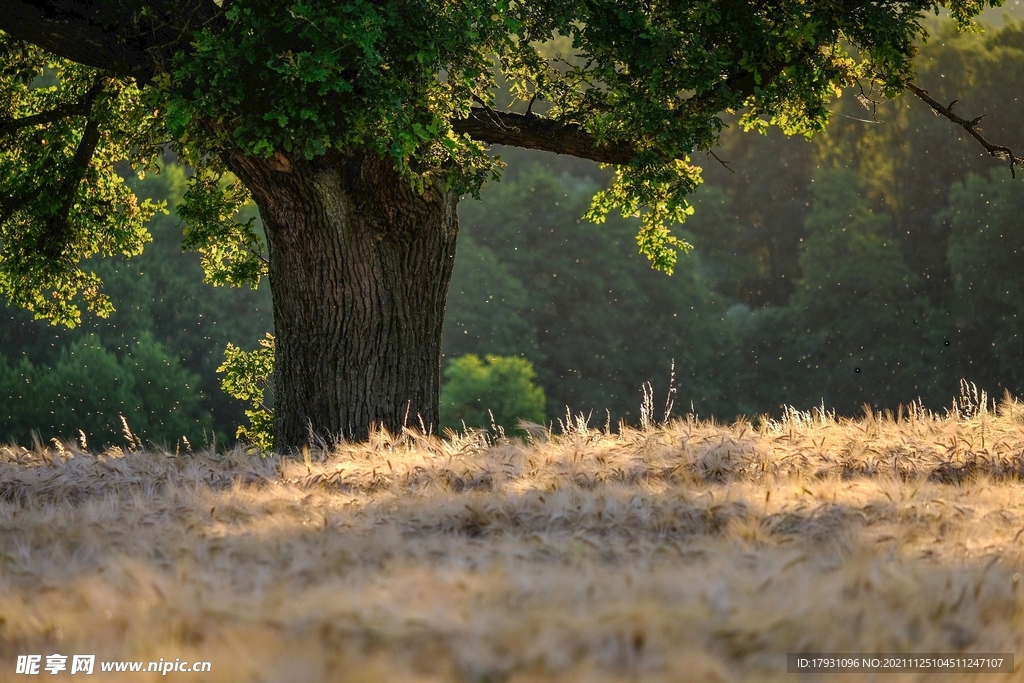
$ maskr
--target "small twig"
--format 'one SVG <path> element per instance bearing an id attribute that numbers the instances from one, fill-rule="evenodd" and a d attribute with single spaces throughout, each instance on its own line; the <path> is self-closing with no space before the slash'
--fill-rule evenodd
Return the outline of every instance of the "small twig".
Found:
<path id="1" fill-rule="evenodd" d="M 731 173 L 735 174 L 735 172 L 729 165 L 730 162 L 725 161 L 718 157 L 713 150 L 708 150 L 708 154 L 721 164 L 727 170 Z"/>
<path id="2" fill-rule="evenodd" d="M 861 122 L 872 124 L 880 124 L 883 122 L 876 120 L 872 120 L 859 118 L 840 113 L 839 115 L 845 118 L 856 121 Z"/>
<path id="3" fill-rule="evenodd" d="M 536 91 L 533 94 L 531 99 L 528 105 L 527 111 L 526 111 L 525 115 L 531 117 L 535 115 L 532 112 L 532 107 L 537 98 L 538 94 Z"/>
<path id="4" fill-rule="evenodd" d="M 912 83 L 908 83 L 906 88 L 927 103 L 937 115 L 941 115 L 962 127 L 983 146 L 992 157 L 1001 160 L 1008 160 L 1011 174 L 1015 179 L 1015 170 L 1017 165 L 1024 165 L 1024 158 L 1015 155 L 1009 147 L 989 143 L 978 131 L 977 127 L 985 115 L 979 116 L 971 120 L 965 119 L 952 112 L 952 108 L 959 100 L 954 100 L 947 106 L 943 106 L 925 91 Z"/>
<path id="5" fill-rule="evenodd" d="M 664 409 L 663 424 L 667 426 L 674 406 L 674 396 L 677 390 L 675 386 L 675 370 L 674 357 L 671 362 L 670 371 L 670 377 L 669 388 Z"/>
<path id="6" fill-rule="evenodd" d="M 296 14 L 292 9 L 287 10 L 293 19 L 299 19 L 304 21 L 311 25 L 315 29 L 320 33 L 326 37 L 327 35 L 317 24 L 307 17 L 300 15 Z"/>
<path id="7" fill-rule="evenodd" d="M 857 82 L 860 92 L 857 96 L 858 102 L 866 109 L 872 113 L 872 123 L 881 123 L 877 118 L 877 107 L 879 102 L 870 98 L 869 96 L 864 90 L 863 84 L 858 80 Z M 865 121 L 862 119 L 857 119 L 848 116 L 847 118 L 849 118 L 860 121 Z"/>
<path id="8" fill-rule="evenodd" d="M 509 129 L 509 127 L 504 124 L 496 114 L 492 108 L 478 96 L 473 93 L 470 97 L 482 107 L 492 121 L 498 126 L 502 128 Z"/>

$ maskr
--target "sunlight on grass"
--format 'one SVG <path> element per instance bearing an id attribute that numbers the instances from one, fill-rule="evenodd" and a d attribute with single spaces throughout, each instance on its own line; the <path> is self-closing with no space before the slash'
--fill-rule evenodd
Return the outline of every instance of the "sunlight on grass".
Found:
<path id="1" fill-rule="evenodd" d="M 157 452 L 89 454 L 68 444 L 52 449 L 0 448 L 0 671 L 11 673 L 17 654 L 94 652 L 99 660 L 209 659 L 212 681 L 416 681 L 649 680 L 680 681 L 787 680 L 786 652 L 1021 652 L 1024 407 L 1007 398 L 995 413 L 976 406 L 942 418 L 917 408 L 900 417 L 872 414 L 855 421 L 791 410 L 782 421 L 725 426 L 685 419 L 639 431 L 609 434 L 575 422 L 568 433 L 492 443 L 481 433 L 444 440 L 408 433 L 312 453 L 310 459 L 258 458 L 239 451 L 176 456 Z M 947 680 L 1007 681 L 1012 674 L 949 674 Z M 872 680 L 870 674 L 845 674 L 843 680 Z M 137 681 L 157 674 L 124 674 Z M 920 673 L 892 680 L 924 680 Z"/>

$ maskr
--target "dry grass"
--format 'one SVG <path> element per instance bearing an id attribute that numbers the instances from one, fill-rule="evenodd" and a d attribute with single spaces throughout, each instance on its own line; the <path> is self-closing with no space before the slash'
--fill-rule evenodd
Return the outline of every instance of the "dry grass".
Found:
<path id="1" fill-rule="evenodd" d="M 941 418 L 919 411 L 904 419 L 873 415 L 853 421 L 794 413 L 778 424 L 722 426 L 689 421 L 617 435 L 582 428 L 535 443 L 488 444 L 478 435 L 446 442 L 410 434 L 313 454 L 311 459 L 261 459 L 241 453 L 183 455 L 0 448 L 0 679 L 12 679 L 16 654 L 95 653 L 100 660 L 211 660 L 211 675 L 169 674 L 171 679 L 226 681 L 477 681 L 616 680 L 685 681 L 796 680 L 784 670 L 786 652 L 1003 652 L 1022 653 L 1024 538 L 1024 408 L 1007 400 L 998 411 Z M 928 679 L 1002 681 L 1019 674 L 956 675 Z M 886 681 L 923 680 L 925 675 L 886 675 Z M 874 680 L 883 676 L 845 674 L 842 681 Z M 157 674 L 124 674 L 126 680 L 158 679 Z"/>

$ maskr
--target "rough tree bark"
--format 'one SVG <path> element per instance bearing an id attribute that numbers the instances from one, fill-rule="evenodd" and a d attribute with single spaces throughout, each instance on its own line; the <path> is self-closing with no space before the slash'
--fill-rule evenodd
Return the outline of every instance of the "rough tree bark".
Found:
<path id="1" fill-rule="evenodd" d="M 276 338 L 275 367 L 275 451 L 287 452 L 310 442 L 312 438 L 365 440 L 373 425 L 399 432 L 404 425 L 433 428 L 437 423 L 441 336 L 446 296 L 454 262 L 457 229 L 456 194 L 431 187 L 421 196 L 395 172 L 392 162 L 362 153 L 292 163 L 279 155 L 267 160 L 238 155 L 225 159 L 252 192 L 261 213 L 268 240 Z"/>

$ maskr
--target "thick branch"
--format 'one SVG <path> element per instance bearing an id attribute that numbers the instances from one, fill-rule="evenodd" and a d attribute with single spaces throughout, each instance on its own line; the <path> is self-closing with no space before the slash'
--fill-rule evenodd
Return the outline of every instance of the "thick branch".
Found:
<path id="1" fill-rule="evenodd" d="M 60 106 L 52 110 L 17 119 L 0 120 L 0 137 L 12 134 L 21 129 L 37 125 L 51 123 L 72 116 L 83 116 L 88 114 L 90 110 L 89 104 L 81 101 Z"/>
<path id="2" fill-rule="evenodd" d="M 52 110 L 17 119 L 0 120 L 0 138 L 13 133 L 23 128 L 54 122 L 72 116 L 87 116 L 90 112 L 96 98 L 102 89 L 103 83 L 100 79 L 92 88 L 83 95 L 79 101 L 60 106 Z"/>
<path id="3" fill-rule="evenodd" d="M 569 155 L 610 164 L 626 164 L 638 153 L 635 145 L 624 143 L 598 143 L 597 139 L 577 125 L 561 123 L 555 120 L 529 115 L 501 112 L 475 107 L 468 118 L 452 120 L 452 126 L 454 131 L 485 143 L 515 146 Z"/>
<path id="4" fill-rule="evenodd" d="M 62 253 L 67 243 L 70 230 L 69 217 L 77 196 L 78 188 L 86 174 L 101 136 L 98 121 L 89 119 L 58 195 L 61 199 L 61 205 L 53 215 L 48 219 L 46 227 L 40 234 L 37 243 L 39 251 L 49 257 L 56 258 Z"/>
<path id="5" fill-rule="evenodd" d="M 564 123 L 530 114 L 499 112 L 483 107 L 474 107 L 467 119 L 456 119 L 451 122 L 454 131 L 485 143 L 514 146 L 569 155 L 609 164 L 627 164 L 641 151 L 631 142 L 602 142 L 576 124 Z M 711 105 L 715 112 L 732 105 L 723 101 L 741 102 L 754 94 L 759 82 L 766 83 L 779 76 L 790 63 L 773 64 L 760 74 L 760 80 L 747 71 L 735 74 L 726 81 L 728 95 L 712 92 L 692 98 L 687 103 L 687 111 L 702 110 Z"/>
<path id="6" fill-rule="evenodd" d="M 129 0 L 4 0 L 0 14 L 0 30 L 15 38 L 37 45 L 55 54 L 75 62 L 109 71 L 120 76 L 134 77 L 141 82 L 148 82 L 170 59 L 177 50 L 190 50 L 190 35 L 193 30 L 221 20 L 221 9 L 211 0 L 152 0 L 142 3 Z"/>
<path id="7" fill-rule="evenodd" d="M 952 108 L 956 101 L 951 102 L 948 106 L 944 106 L 933 98 L 924 90 L 912 83 L 908 83 L 907 88 L 931 107 L 935 113 L 943 116 L 962 127 L 983 146 L 992 157 L 1002 160 L 1008 160 L 1012 177 L 1015 177 L 1015 167 L 1024 163 L 1024 158 L 1015 155 L 1010 148 L 988 142 L 978 131 L 978 126 L 983 116 L 970 120 L 964 119 L 953 112 Z"/>

